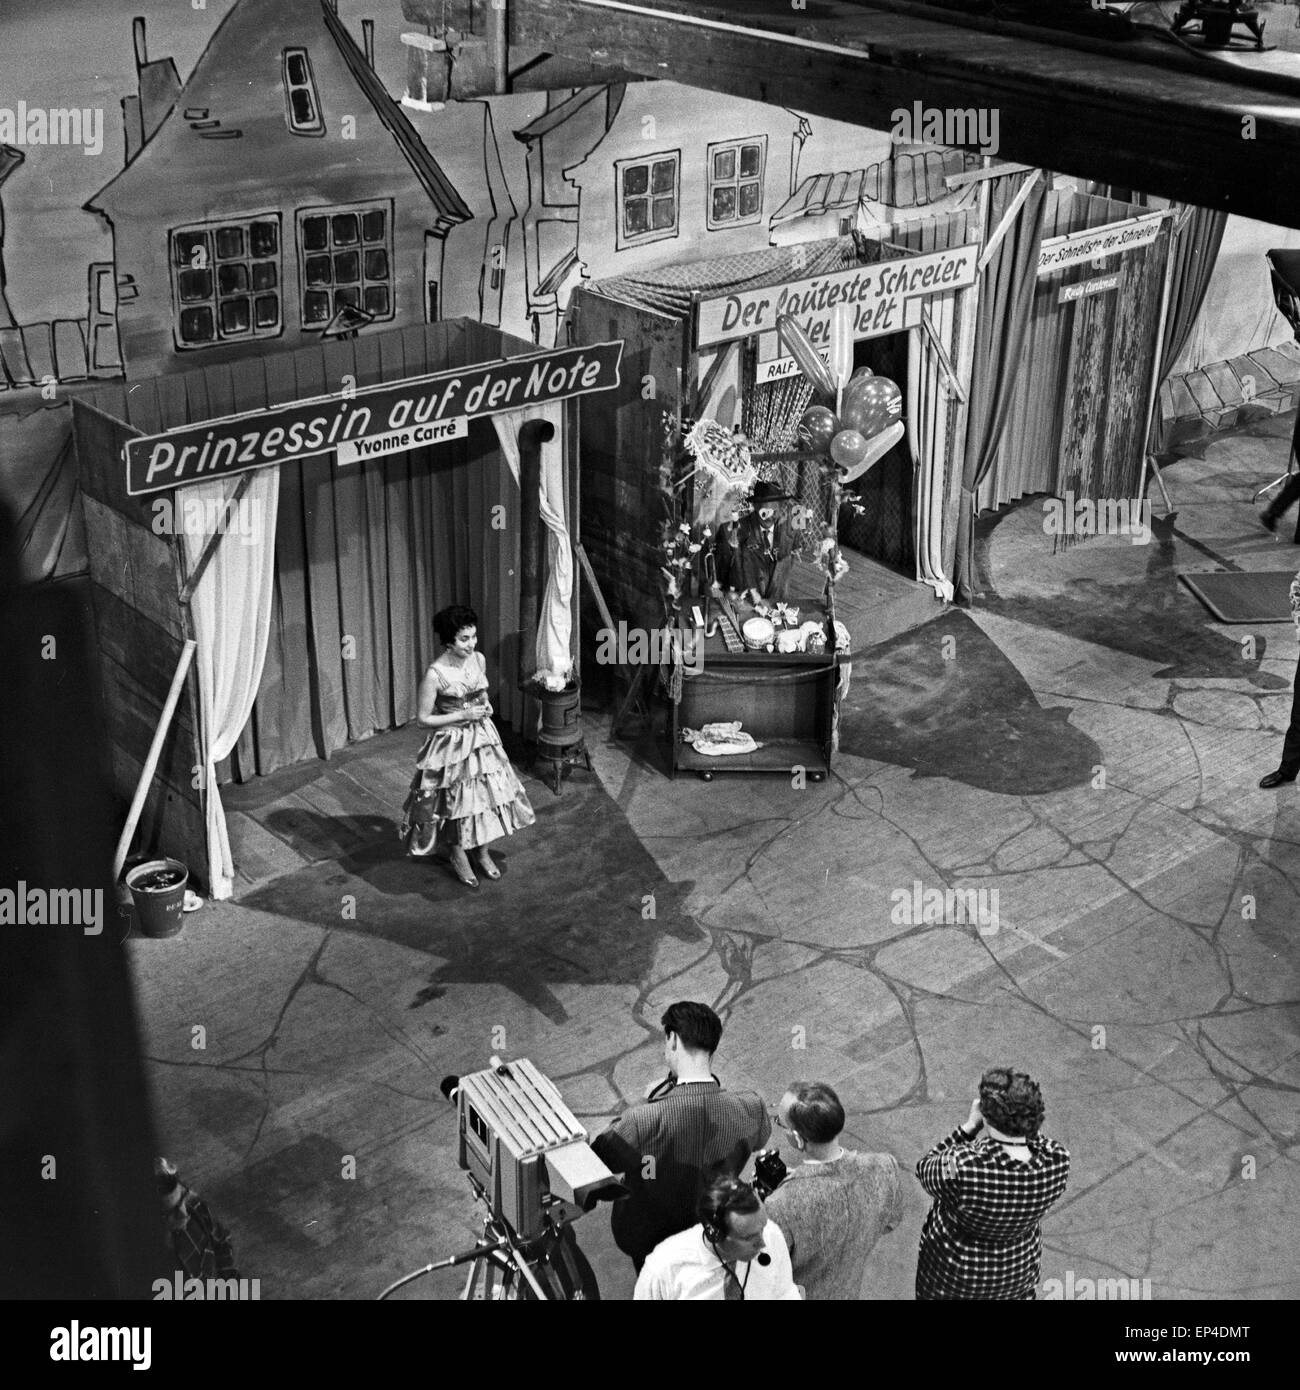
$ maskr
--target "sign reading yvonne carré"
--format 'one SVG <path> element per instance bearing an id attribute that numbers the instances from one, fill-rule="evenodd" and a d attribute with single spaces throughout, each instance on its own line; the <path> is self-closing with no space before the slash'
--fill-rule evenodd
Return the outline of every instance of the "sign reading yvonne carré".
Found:
<path id="1" fill-rule="evenodd" d="M 919 325 L 923 298 L 972 286 L 977 276 L 979 245 L 972 243 L 935 252 L 856 267 L 786 284 L 703 299 L 699 302 L 696 343 L 701 347 L 775 330 L 778 317 L 790 313 L 805 329 L 814 345 L 829 346 L 832 309 L 846 303 L 854 309 L 854 338 L 874 337 Z"/>
<path id="2" fill-rule="evenodd" d="M 335 451 L 341 464 L 466 436 L 468 420 L 619 387 L 622 339 L 468 367 L 201 422 L 157 435 L 129 440 L 125 447 L 128 495 L 137 496 Z"/>

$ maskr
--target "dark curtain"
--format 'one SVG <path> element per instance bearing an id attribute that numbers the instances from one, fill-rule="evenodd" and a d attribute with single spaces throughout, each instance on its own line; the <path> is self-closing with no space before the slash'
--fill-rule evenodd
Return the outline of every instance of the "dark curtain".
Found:
<path id="1" fill-rule="evenodd" d="M 5 793 L 0 799 L 0 885 L 12 892 L 70 890 L 99 895 L 99 931 L 87 933 L 86 919 L 63 925 L 5 925 L 0 988 L 0 1173 L 4 1173 L 0 1218 L 0 1298 L 7 1300 L 95 1299 L 105 1320 L 108 1300 L 148 1300 L 151 1282 L 167 1273 L 151 1166 L 156 1149 L 132 979 L 133 961 L 124 947 L 125 923 L 117 912 L 111 864 L 124 806 L 113 797 L 106 711 L 102 707 L 94 614 L 87 581 L 74 579 L 22 588 L 22 535 L 8 504 L 0 499 L 0 643 L 6 659 L 0 681 L 0 757 Z M 56 643 L 58 660 L 41 659 L 49 643 Z"/>
<path id="2" fill-rule="evenodd" d="M 967 603 L 974 597 L 973 572 L 975 492 L 996 459 L 1008 417 L 1034 301 L 1046 189 L 1046 181 L 1040 175 L 982 273 L 976 323 L 969 410 L 954 563 L 954 581 L 959 599 Z M 1033 174 L 997 179 L 990 192 L 987 236 L 997 229 L 1024 181 Z"/>
<path id="3" fill-rule="evenodd" d="M 1227 218 L 1227 213 L 1196 207 L 1180 231 L 1175 230 L 1170 254 L 1174 263 L 1164 330 L 1161 342 L 1160 377 L 1156 384 L 1157 393 L 1170 374 L 1184 348 L 1203 305 L 1221 245 Z M 1152 415 L 1151 433 L 1157 437 L 1160 425 L 1158 396 Z"/>
<path id="4" fill-rule="evenodd" d="M 475 420 L 466 439 L 339 468 L 311 459 L 282 466 L 276 550 L 276 589 L 265 669 L 252 716 L 230 761 L 229 772 L 239 781 L 312 757 L 326 757 L 346 744 L 413 719 L 420 676 L 440 650 L 430 622 L 436 610 L 459 601 L 475 608 L 499 724 L 517 724 L 520 708 L 517 679 L 519 493 L 489 420 Z"/>

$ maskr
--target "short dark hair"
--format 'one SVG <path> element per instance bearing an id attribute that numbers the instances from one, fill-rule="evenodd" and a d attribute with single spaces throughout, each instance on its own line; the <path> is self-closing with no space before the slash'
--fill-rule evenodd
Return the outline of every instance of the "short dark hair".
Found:
<path id="1" fill-rule="evenodd" d="M 846 1118 L 844 1108 L 836 1093 L 828 1084 L 820 1082 L 795 1081 L 787 1089 L 794 1099 L 789 1111 L 792 1127 L 806 1141 L 817 1145 L 832 1142 L 843 1130 Z"/>
<path id="2" fill-rule="evenodd" d="M 670 1005 L 660 1020 L 666 1036 L 670 1033 L 675 1033 L 686 1048 L 712 1055 L 716 1050 L 723 1032 L 722 1022 L 714 1010 L 706 1004 L 693 1001 L 681 1001 Z"/>
<path id="3" fill-rule="evenodd" d="M 1027 1074 L 1007 1068 L 991 1068 L 984 1073 L 979 1088 L 980 1108 L 986 1122 L 1006 1134 L 1015 1137 L 1036 1137 L 1045 1115 L 1045 1108 L 1038 1085 Z"/>
<path id="4" fill-rule="evenodd" d="M 456 604 L 446 607 L 434 615 L 432 622 L 436 634 L 446 644 L 452 643 L 459 632 L 470 627 L 478 628 L 478 618 L 473 609 L 465 605 Z"/>
<path id="5" fill-rule="evenodd" d="M 750 1184 L 731 1174 L 724 1173 L 713 1177 L 707 1182 L 697 1203 L 696 1212 L 698 1219 L 706 1226 L 716 1226 L 725 1234 L 727 1230 L 727 1218 L 733 1214 L 749 1214 L 759 1211 L 761 1207 L 760 1198 Z"/>

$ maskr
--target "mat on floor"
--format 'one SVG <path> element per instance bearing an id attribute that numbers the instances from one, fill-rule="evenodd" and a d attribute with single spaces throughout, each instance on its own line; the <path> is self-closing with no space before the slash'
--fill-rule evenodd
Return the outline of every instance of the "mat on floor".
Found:
<path id="1" fill-rule="evenodd" d="M 1219 621 L 1227 623 L 1263 623 L 1291 621 L 1289 591 L 1295 570 L 1282 571 L 1244 572 L 1180 573 L 1179 577 Z"/>

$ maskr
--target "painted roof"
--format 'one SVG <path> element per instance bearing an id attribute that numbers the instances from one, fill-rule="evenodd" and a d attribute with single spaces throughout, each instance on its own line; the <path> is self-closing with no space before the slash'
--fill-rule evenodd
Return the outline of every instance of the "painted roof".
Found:
<path id="1" fill-rule="evenodd" d="M 602 296 L 682 317 L 689 313 L 693 293 L 759 289 L 853 267 L 862 263 L 852 236 L 748 252 L 722 258 L 666 266 L 588 284 L 585 288 Z"/>
<path id="2" fill-rule="evenodd" d="M 563 101 L 540 115 L 530 122 L 514 131 L 515 138 L 523 142 L 542 137 L 571 118 L 578 111 L 598 97 L 604 98 L 608 88 L 604 86 L 590 86 L 579 89 Z"/>
<path id="3" fill-rule="evenodd" d="M 794 194 L 773 213 L 770 225 L 775 226 L 799 216 L 819 216 L 855 207 L 863 200 L 899 207 L 923 206 L 948 196 L 944 178 L 964 171 L 970 163 L 978 164 L 978 157 L 956 150 L 897 153 L 891 160 L 881 161 L 862 170 L 815 174 L 802 180 Z"/>
<path id="4" fill-rule="evenodd" d="M 217 28 L 166 119 L 133 160 L 85 205 L 104 212 L 144 198 L 159 206 L 182 200 L 217 208 L 231 194 L 246 194 L 241 202 L 276 200 L 280 187 L 309 184 L 334 194 L 339 184 L 375 177 L 375 151 L 381 144 L 395 144 L 434 207 L 434 229 L 444 231 L 473 215 L 381 82 L 327 0 L 239 0 Z M 324 128 L 320 135 L 302 135 L 289 129 L 281 54 L 294 46 L 306 49 Z M 351 117 L 356 138 L 345 138 L 345 119 Z"/>

